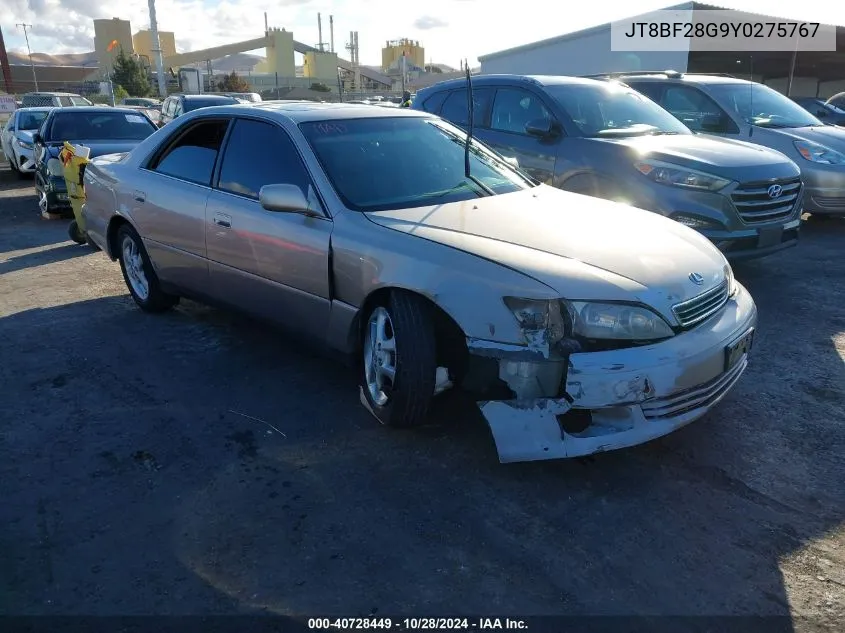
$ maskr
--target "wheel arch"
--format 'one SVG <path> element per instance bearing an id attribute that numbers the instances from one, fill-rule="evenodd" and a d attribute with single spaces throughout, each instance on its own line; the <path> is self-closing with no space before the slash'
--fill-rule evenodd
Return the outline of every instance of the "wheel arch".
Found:
<path id="1" fill-rule="evenodd" d="M 116 242 L 118 232 L 121 226 L 128 225 L 137 231 L 130 221 L 124 216 L 119 214 L 115 214 L 109 220 L 106 232 L 106 236 L 107 254 L 113 262 L 117 259 L 118 246 Z"/>
<path id="2" fill-rule="evenodd" d="M 447 310 L 432 297 L 416 290 L 398 285 L 386 285 L 372 290 L 365 298 L 351 324 L 348 335 L 349 346 L 356 358 L 360 356 L 363 342 L 363 334 L 366 320 L 372 310 L 379 305 L 388 306 L 390 294 L 394 292 L 401 292 L 411 294 L 421 299 L 430 310 L 434 325 L 439 357 L 445 354 L 450 350 L 461 363 L 468 353 L 465 333 L 456 320 Z"/>

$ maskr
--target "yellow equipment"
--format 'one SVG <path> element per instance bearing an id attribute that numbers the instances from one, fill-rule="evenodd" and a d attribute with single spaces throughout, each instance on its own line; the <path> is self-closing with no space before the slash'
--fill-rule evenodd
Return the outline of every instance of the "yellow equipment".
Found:
<path id="1" fill-rule="evenodd" d="M 85 201 L 85 193 L 83 183 L 84 167 L 89 161 L 90 147 L 77 147 L 66 141 L 59 155 L 64 170 L 64 174 L 68 195 L 73 211 L 75 219 L 71 222 L 68 232 L 72 240 L 80 244 L 84 244 L 88 241 L 86 231 L 84 219 L 82 215 L 82 206 Z"/>

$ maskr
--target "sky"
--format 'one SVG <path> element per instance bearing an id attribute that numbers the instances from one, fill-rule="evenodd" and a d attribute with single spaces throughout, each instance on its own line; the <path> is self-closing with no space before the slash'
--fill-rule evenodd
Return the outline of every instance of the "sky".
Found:
<path id="1" fill-rule="evenodd" d="M 388 39 L 408 38 L 420 41 L 425 48 L 427 62 L 442 63 L 457 67 L 463 58 L 476 65 L 478 56 L 673 5 L 672 0 L 600 0 L 590 3 L 577 0 L 533 0 L 521 3 L 496 0 L 277 0 L 155 0 L 159 29 L 174 32 L 179 53 L 259 37 L 264 32 L 264 11 L 268 12 L 268 25 L 291 30 L 298 41 L 315 46 L 318 42 L 317 13 L 322 13 L 324 42 L 329 40 L 328 15 L 334 15 L 335 49 L 345 58 L 349 32 L 357 29 L 362 64 L 380 65 L 382 47 Z M 29 23 L 31 51 L 53 54 L 93 51 L 93 19 L 119 17 L 131 21 L 132 32 L 149 27 L 148 0 L 1 0 L 0 23 L 8 51 L 27 52 L 23 32 L 16 23 Z M 720 6 L 792 19 L 845 25 L 845 3 L 838 0 L 726 0 Z"/>

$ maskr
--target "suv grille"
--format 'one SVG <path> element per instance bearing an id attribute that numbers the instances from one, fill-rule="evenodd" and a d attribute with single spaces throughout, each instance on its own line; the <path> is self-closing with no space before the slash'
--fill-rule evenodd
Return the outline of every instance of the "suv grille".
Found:
<path id="1" fill-rule="evenodd" d="M 728 302 L 728 281 L 724 280 L 717 286 L 691 299 L 673 306 L 672 310 L 682 327 L 688 328 L 706 319 L 717 312 Z"/>
<path id="2" fill-rule="evenodd" d="M 800 177 L 791 179 L 766 182 L 748 183 L 740 185 L 731 195 L 732 200 L 742 220 L 747 223 L 756 223 L 772 221 L 788 217 L 792 212 L 802 191 L 802 185 Z M 776 197 L 771 197 L 769 191 L 772 186 L 781 186 L 781 193 Z"/>

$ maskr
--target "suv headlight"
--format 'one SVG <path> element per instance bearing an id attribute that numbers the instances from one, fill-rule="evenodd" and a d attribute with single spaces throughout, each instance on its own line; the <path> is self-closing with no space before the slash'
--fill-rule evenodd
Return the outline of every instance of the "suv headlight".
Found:
<path id="1" fill-rule="evenodd" d="M 31 150 L 35 147 L 34 146 L 33 144 L 20 138 L 15 138 L 16 141 L 20 146 L 21 147 L 25 149 Z"/>
<path id="2" fill-rule="evenodd" d="M 673 336 L 674 332 L 665 320 L 646 307 L 627 304 L 573 301 L 569 303 L 573 324 L 573 333 L 578 336 L 591 339 L 637 340 L 654 340 L 663 339 Z"/>
<path id="3" fill-rule="evenodd" d="M 820 144 L 804 140 L 795 140 L 794 145 L 803 158 L 809 161 L 822 164 L 839 165 L 845 164 L 845 154 L 832 149 Z"/>
<path id="4" fill-rule="evenodd" d="M 729 185 L 731 181 L 714 175 L 665 162 L 645 159 L 634 162 L 635 168 L 643 175 L 658 183 L 689 189 L 703 191 L 717 191 Z"/>
<path id="5" fill-rule="evenodd" d="M 513 297 L 504 297 L 504 302 L 514 315 L 519 324 L 526 342 L 530 345 L 554 344 L 563 339 L 566 333 L 566 322 L 564 318 L 559 300 L 537 300 Z"/>

